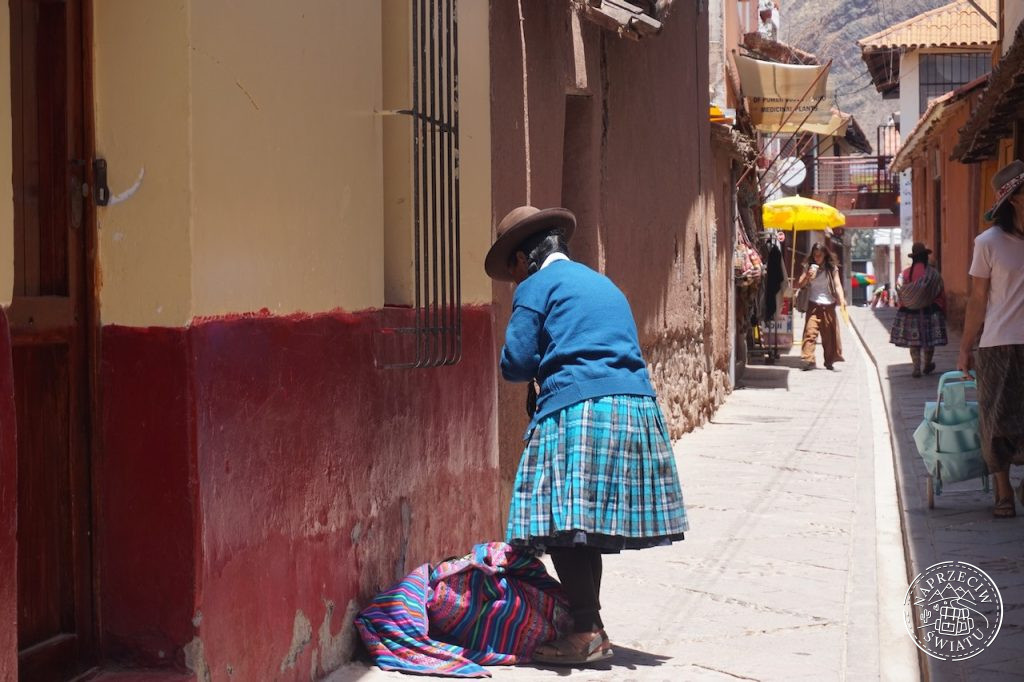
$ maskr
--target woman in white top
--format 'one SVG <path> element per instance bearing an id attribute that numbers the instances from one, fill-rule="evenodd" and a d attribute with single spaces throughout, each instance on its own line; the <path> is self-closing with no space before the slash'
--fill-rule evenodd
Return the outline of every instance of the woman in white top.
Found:
<path id="1" fill-rule="evenodd" d="M 831 252 L 824 244 L 814 243 L 807 258 L 807 266 L 797 284 L 798 289 L 808 287 L 808 300 L 802 346 L 802 370 L 809 370 L 815 368 L 815 351 L 817 339 L 820 332 L 824 355 L 824 366 L 831 371 L 835 362 L 843 361 L 841 342 L 836 313 L 836 305 L 845 307 L 846 303 L 837 265 Z"/>
<path id="2" fill-rule="evenodd" d="M 982 453 L 996 481 L 996 504 L 992 513 L 998 518 L 1008 518 L 1016 515 L 1009 475 L 1009 465 L 1024 463 L 1024 318 L 1024 190 L 1024 162 L 1015 160 L 999 171 L 993 179 L 997 200 L 986 216 L 994 225 L 976 237 L 970 270 L 971 288 L 957 366 L 964 373 L 975 367 L 977 371 Z M 978 347 L 972 356 L 972 351 L 977 341 Z"/>

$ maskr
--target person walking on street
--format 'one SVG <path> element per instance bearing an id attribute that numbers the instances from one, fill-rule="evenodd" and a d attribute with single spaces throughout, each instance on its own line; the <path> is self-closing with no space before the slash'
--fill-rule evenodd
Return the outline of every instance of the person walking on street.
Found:
<path id="1" fill-rule="evenodd" d="M 820 333 L 824 354 L 824 366 L 830 370 L 834 369 L 834 362 L 843 361 L 841 341 L 836 312 L 836 305 L 845 308 L 846 304 L 838 267 L 831 251 L 823 244 L 815 242 L 812 246 L 806 262 L 806 267 L 797 284 L 797 290 L 808 286 L 808 299 L 802 345 L 802 358 L 801 369 L 806 370 L 815 369 L 815 352 L 817 340 Z"/>
<path id="2" fill-rule="evenodd" d="M 1014 160 L 995 175 L 992 182 L 997 199 L 985 217 L 994 224 L 975 238 L 972 263 L 970 267 L 971 287 L 957 365 L 964 374 L 976 367 L 982 453 L 996 483 L 996 503 L 992 513 L 998 518 L 1014 517 L 1016 513 L 1009 473 L 1010 465 L 1024 463 L 1024 412 L 1021 401 L 1024 390 L 1024 190 L 1024 161 Z"/>
<path id="3" fill-rule="evenodd" d="M 889 303 L 889 287 L 888 283 L 885 283 L 873 293 L 872 300 L 870 306 L 871 308 L 884 307 L 888 307 Z"/>
<path id="4" fill-rule="evenodd" d="M 529 426 L 513 489 L 505 540 L 510 544 L 549 553 L 569 600 L 574 632 L 536 649 L 534 661 L 557 665 L 579 665 L 607 659 L 613 652 L 600 615 L 602 554 L 665 545 L 683 539 L 688 524 L 672 448 L 639 345 L 637 330 L 627 298 L 607 277 L 569 258 L 568 243 L 576 227 L 575 216 L 568 209 L 525 206 L 512 210 L 499 224 L 496 239 L 485 258 L 485 270 L 492 279 L 517 283 L 499 367 L 505 380 L 530 383 Z"/>
<path id="5" fill-rule="evenodd" d="M 910 256 L 912 264 L 899 275 L 896 288 L 900 296 L 900 305 L 890 331 L 890 342 L 899 347 L 909 348 L 913 368 L 912 376 L 916 378 L 934 371 L 934 347 L 948 344 L 945 310 L 944 286 L 941 275 L 937 269 L 928 264 L 928 258 L 932 251 L 921 242 L 915 242 L 912 247 Z"/>

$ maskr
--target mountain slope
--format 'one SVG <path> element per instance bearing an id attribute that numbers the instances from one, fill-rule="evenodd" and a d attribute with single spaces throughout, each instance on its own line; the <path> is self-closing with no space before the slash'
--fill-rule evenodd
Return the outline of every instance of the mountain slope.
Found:
<path id="1" fill-rule="evenodd" d="M 829 78 L 829 90 L 835 90 L 838 108 L 854 115 L 874 148 L 876 145 L 876 130 L 899 105 L 895 100 L 883 100 L 872 85 L 865 65 L 861 58 L 857 41 L 922 12 L 947 4 L 950 0 L 782 0 L 780 40 L 793 46 L 814 53 L 823 62 L 834 59 Z"/>

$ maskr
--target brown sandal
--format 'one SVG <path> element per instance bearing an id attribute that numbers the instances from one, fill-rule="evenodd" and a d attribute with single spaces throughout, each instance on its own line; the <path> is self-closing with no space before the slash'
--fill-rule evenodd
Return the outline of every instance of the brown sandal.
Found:
<path id="1" fill-rule="evenodd" d="M 533 662 L 549 665 L 564 666 L 585 665 L 610 659 L 614 654 L 608 637 L 603 629 L 594 634 L 590 640 L 582 644 L 574 643 L 568 636 L 542 645 L 535 651 L 532 658 Z"/>
<path id="2" fill-rule="evenodd" d="M 1016 516 L 1015 504 L 1013 496 L 1011 495 L 997 500 L 991 514 L 996 518 L 1012 518 Z"/>

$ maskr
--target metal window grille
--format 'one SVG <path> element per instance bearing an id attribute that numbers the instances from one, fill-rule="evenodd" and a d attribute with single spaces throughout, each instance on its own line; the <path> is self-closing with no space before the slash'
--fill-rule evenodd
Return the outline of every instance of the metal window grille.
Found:
<path id="1" fill-rule="evenodd" d="M 412 107 L 396 113 L 412 117 L 413 193 L 413 254 L 414 302 L 409 325 L 388 330 L 403 339 L 401 356 L 381 364 L 388 368 L 425 368 L 456 364 L 462 356 L 460 203 L 459 164 L 458 39 L 457 0 L 411 0 L 411 53 Z"/>
<path id="2" fill-rule="evenodd" d="M 919 103 L 919 113 L 923 114 L 930 100 L 966 84 L 991 71 L 991 56 L 987 53 L 949 53 L 947 54 L 929 54 L 921 55 L 919 65 L 920 92 Z"/>

